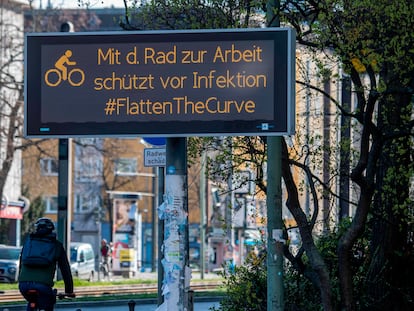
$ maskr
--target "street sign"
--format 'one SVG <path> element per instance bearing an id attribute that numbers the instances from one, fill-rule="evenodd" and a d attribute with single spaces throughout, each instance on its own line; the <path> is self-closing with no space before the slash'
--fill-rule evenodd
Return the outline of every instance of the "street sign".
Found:
<path id="1" fill-rule="evenodd" d="M 264 29 L 232 29 L 208 30 L 72 33 L 27 33 L 25 39 L 25 133 L 26 137 L 132 136 L 173 137 L 235 135 L 280 135 L 294 133 L 295 34 L 292 28 Z"/>
<path id="2" fill-rule="evenodd" d="M 154 146 L 165 146 L 166 144 L 166 138 L 164 137 L 143 137 L 142 139 L 147 143 Z"/>
<path id="3" fill-rule="evenodd" d="M 144 151 L 144 166 L 147 167 L 165 167 L 166 163 L 166 149 L 164 148 L 145 148 Z"/>
<path id="4" fill-rule="evenodd" d="M 4 200 L 1 200 L 0 209 L 0 220 L 1 218 L 12 219 L 22 219 L 23 217 L 23 211 L 24 205 L 25 205 L 23 201 L 15 202 L 8 201 Z"/>

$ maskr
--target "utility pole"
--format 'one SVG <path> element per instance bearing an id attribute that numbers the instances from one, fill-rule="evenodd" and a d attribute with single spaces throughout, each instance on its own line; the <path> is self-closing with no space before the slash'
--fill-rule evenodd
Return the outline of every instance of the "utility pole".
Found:
<path id="1" fill-rule="evenodd" d="M 57 228 L 58 238 L 62 243 L 66 251 L 69 252 L 70 234 L 70 230 L 71 216 L 69 206 L 71 206 L 71 181 L 72 165 L 71 161 L 72 157 L 71 155 L 72 151 L 70 139 L 59 139 L 59 159 L 58 182 L 58 217 Z"/>
<path id="2" fill-rule="evenodd" d="M 151 272 L 155 272 L 156 270 L 156 264 L 157 248 L 156 249 L 157 242 L 156 244 L 157 238 L 157 224 L 156 209 L 158 205 L 158 200 L 157 193 L 156 188 L 157 190 L 157 185 L 156 183 L 158 179 L 157 176 L 157 172 L 158 172 L 156 167 L 153 167 L 153 170 L 154 176 L 152 179 L 152 187 L 154 195 L 153 199 L 153 203 L 151 216 L 152 228 L 151 226 L 152 245 L 151 252 L 152 254 L 151 259 L 152 257 L 151 264 Z"/>
<path id="3" fill-rule="evenodd" d="M 267 311 L 284 311 L 283 262 L 283 242 L 282 200 L 281 181 L 281 136 L 268 136 L 267 139 L 267 228 Z M 279 0 L 267 0 L 267 17 L 268 27 L 280 27 L 279 12 L 280 5 Z"/>
<path id="4" fill-rule="evenodd" d="M 201 162 L 200 181 L 199 199 L 200 205 L 200 278 L 204 280 L 205 262 L 205 243 L 206 231 L 205 233 L 206 228 L 205 224 L 206 212 L 206 194 L 207 184 L 206 180 L 207 180 L 206 176 L 207 156 L 207 151 L 203 149 Z"/>
<path id="5" fill-rule="evenodd" d="M 164 298 L 162 294 L 162 288 L 164 272 L 162 261 L 163 261 L 163 253 L 162 249 L 164 238 L 164 220 L 159 218 L 158 219 L 157 241 L 158 261 L 158 272 L 157 276 L 158 284 L 158 298 L 157 302 L 158 306 L 162 305 Z M 163 200 L 165 189 L 165 171 L 164 167 L 158 167 L 158 185 L 157 196 L 158 194 L 157 207 Z M 157 215 L 158 217 L 158 212 Z"/>
<path id="6" fill-rule="evenodd" d="M 97 226 L 98 232 L 98 281 L 101 281 L 101 265 L 100 267 L 102 260 L 101 248 L 102 234 L 102 222 L 105 218 L 105 212 L 102 208 L 102 206 L 99 206 L 95 208 L 95 222 Z M 105 276 L 106 275 L 103 275 L 103 280 Z"/>
<path id="7" fill-rule="evenodd" d="M 267 155 L 268 159 L 267 166 L 267 251 L 267 311 L 284 311 L 283 261 L 283 226 L 282 217 L 281 164 L 281 137 L 267 137 Z"/>
<path id="8" fill-rule="evenodd" d="M 188 204 L 187 167 L 187 151 L 186 138 L 167 138 L 166 149 L 166 166 L 165 189 L 165 196 L 163 206 L 160 211 L 160 218 L 164 220 L 163 267 L 164 271 L 163 294 L 165 292 L 162 310 L 171 311 L 179 311 L 192 310 L 189 304 L 191 300 L 189 286 L 189 282 L 190 278 L 188 264 L 189 259 Z"/>

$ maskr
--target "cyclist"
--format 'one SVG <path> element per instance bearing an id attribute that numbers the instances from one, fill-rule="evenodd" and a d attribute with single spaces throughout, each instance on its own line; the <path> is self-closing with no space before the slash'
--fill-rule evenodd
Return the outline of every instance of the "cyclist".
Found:
<path id="1" fill-rule="evenodd" d="M 56 300 L 56 296 L 53 290 L 55 271 L 56 273 L 56 263 L 57 263 L 62 275 L 65 285 L 65 293 L 73 296 L 73 281 L 70 266 L 67 255 L 62 243 L 56 239 L 55 228 L 53 222 L 48 218 L 39 218 L 34 225 L 35 229 L 34 232 L 29 235 L 28 239 L 33 240 L 40 239 L 54 244 L 55 251 L 53 258 L 50 258 L 53 264 L 45 266 L 28 265 L 23 263 L 22 256 L 23 258 L 24 249 L 28 244 L 24 245 L 21 253 L 20 260 L 19 275 L 18 279 L 19 283 L 19 289 L 22 295 L 29 301 L 28 290 L 35 290 L 39 293 L 37 303 L 39 309 L 47 311 L 53 311 Z M 29 304 L 28 302 L 27 310 L 31 310 Z"/>
<path id="2" fill-rule="evenodd" d="M 106 239 L 102 239 L 101 242 L 101 249 L 100 247 L 102 262 L 102 266 L 104 274 L 104 276 L 110 277 L 109 276 L 109 270 L 110 252 L 111 252 L 110 247 L 107 242 Z"/>
<path id="3" fill-rule="evenodd" d="M 70 50 L 66 50 L 64 54 L 57 60 L 55 64 L 55 68 L 56 68 L 62 72 L 62 78 L 64 81 L 67 80 L 67 68 L 66 66 L 76 65 L 76 62 L 74 61 L 70 61 L 70 59 L 69 59 L 72 55 L 72 51 Z"/>

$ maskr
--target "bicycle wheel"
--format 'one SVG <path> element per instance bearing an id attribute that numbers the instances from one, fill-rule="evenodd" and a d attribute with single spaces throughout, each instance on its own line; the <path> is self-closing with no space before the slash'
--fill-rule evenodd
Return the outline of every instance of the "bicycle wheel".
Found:
<path id="1" fill-rule="evenodd" d="M 60 84 L 62 79 L 60 71 L 54 68 L 53 68 L 46 71 L 45 76 L 45 82 L 48 86 L 53 87 L 54 87 Z"/>
<path id="2" fill-rule="evenodd" d="M 69 83 L 73 86 L 79 86 L 83 83 L 85 79 L 85 75 L 83 71 L 82 70 L 78 68 L 74 68 L 69 72 L 68 79 Z"/>

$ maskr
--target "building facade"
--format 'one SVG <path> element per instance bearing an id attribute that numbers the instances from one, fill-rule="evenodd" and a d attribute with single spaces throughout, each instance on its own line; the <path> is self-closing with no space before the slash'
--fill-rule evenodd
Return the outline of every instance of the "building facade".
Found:
<path id="1" fill-rule="evenodd" d="M 0 230 L 1 240 L 5 243 L 9 244 L 20 245 L 20 220 L 22 216 L 23 209 L 28 206 L 28 202 L 21 197 L 21 151 L 16 147 L 20 146 L 20 138 L 22 133 L 23 117 L 23 68 L 22 55 L 24 38 L 23 33 L 24 18 L 23 14 L 25 6 L 23 2 L 11 0 L 0 0 L 0 7 L 0 117 L 0 191 L 1 197 L 0 216 L 0 220 L 4 221 L 9 220 L 8 232 L 4 232 L 4 224 Z"/>

